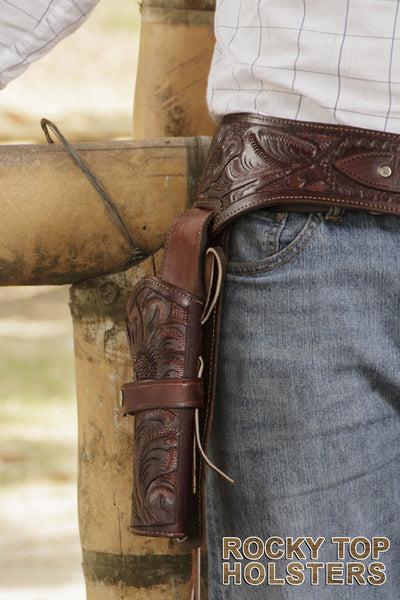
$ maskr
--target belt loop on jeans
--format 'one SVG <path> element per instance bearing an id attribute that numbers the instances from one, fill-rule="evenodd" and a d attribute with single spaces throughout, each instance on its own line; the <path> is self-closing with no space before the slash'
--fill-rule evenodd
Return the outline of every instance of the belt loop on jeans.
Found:
<path id="1" fill-rule="evenodd" d="M 326 214 L 324 219 L 336 222 L 340 222 L 341 221 L 345 211 L 343 208 L 336 206 L 332 206 Z"/>

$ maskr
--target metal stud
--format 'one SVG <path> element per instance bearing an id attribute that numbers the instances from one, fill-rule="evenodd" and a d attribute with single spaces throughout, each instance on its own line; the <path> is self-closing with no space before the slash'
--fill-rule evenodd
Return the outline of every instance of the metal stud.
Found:
<path id="1" fill-rule="evenodd" d="M 392 174 L 392 170 L 390 166 L 389 165 L 385 165 L 380 167 L 379 172 L 380 176 L 386 178 L 391 176 Z"/>

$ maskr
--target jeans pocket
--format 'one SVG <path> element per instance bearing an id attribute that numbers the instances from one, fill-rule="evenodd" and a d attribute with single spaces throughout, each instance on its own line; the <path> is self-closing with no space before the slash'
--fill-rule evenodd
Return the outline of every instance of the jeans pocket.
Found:
<path id="1" fill-rule="evenodd" d="M 318 226 L 323 221 L 323 216 L 318 213 L 273 212 L 264 209 L 245 215 L 231 225 L 231 234 L 229 255 L 228 272 L 236 274 L 243 274 L 264 272 L 277 267 L 297 255 L 309 242 Z"/>

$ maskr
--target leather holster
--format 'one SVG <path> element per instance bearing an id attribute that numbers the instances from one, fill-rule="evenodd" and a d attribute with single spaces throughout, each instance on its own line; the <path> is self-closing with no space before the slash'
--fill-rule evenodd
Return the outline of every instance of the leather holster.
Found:
<path id="1" fill-rule="evenodd" d="M 196 465 L 196 455 L 194 451 L 195 411 L 205 406 L 204 379 L 198 375 L 202 364 L 202 318 L 205 302 L 205 287 L 203 281 L 204 260 L 208 228 L 212 211 L 192 208 L 175 221 L 168 233 L 160 278 L 145 276 L 135 287 L 128 303 L 127 332 L 137 381 L 123 385 L 122 389 L 123 413 L 135 415 L 134 440 L 134 486 L 133 490 L 131 530 L 136 534 L 171 537 L 183 539 L 189 534 L 188 514 L 194 514 L 198 496 L 200 460 Z M 196 538 L 200 535 L 192 530 L 190 538 Z"/>

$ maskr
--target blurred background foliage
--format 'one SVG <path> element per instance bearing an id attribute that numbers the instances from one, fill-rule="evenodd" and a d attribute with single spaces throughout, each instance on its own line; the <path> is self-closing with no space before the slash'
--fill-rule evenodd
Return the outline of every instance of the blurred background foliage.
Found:
<path id="1" fill-rule="evenodd" d="M 0 486 L 5 486 L 37 481 L 66 482 L 70 481 L 75 482 L 76 474 L 76 416 L 74 386 L 74 372 L 72 351 L 64 335 L 60 338 L 56 336 L 45 339 L 39 335 L 34 339 L 16 341 L 3 335 L 0 353 L 0 378 L 2 399 L 0 405 L 0 436 L 2 440 L 0 455 Z"/>
<path id="2" fill-rule="evenodd" d="M 77 433 L 72 328 L 68 305 L 69 287 L 34 287 L 0 288 L 0 600 L 84 600 L 84 591 L 76 507 Z M 0 143 L 45 143 L 39 122 L 43 115 L 54 121 L 71 141 L 101 141 L 131 137 L 132 111 L 140 26 L 139 8 L 136 0 L 101 0 L 87 22 L 74 34 L 60 43 L 48 56 L 30 66 L 22 76 L 0 91 Z"/>
<path id="3" fill-rule="evenodd" d="M 112 139 L 118 137 L 131 137 L 132 110 L 140 26 L 140 15 L 137 0 L 101 0 L 80 29 L 62 41 L 44 58 L 30 66 L 21 77 L 11 82 L 5 89 L 0 91 L 0 143 L 31 142 L 45 142 L 39 123 L 40 118 L 45 116 L 55 121 L 71 141 L 86 141 Z"/>

